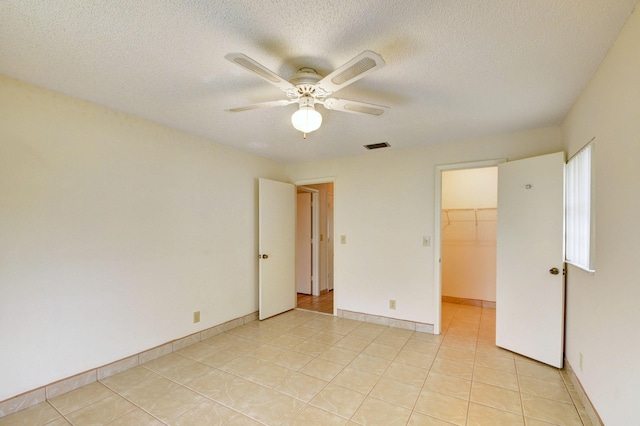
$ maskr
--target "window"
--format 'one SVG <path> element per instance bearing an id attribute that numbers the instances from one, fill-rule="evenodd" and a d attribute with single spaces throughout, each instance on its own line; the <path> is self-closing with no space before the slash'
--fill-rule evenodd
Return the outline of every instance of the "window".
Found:
<path id="1" fill-rule="evenodd" d="M 593 181 L 592 176 L 592 162 L 594 145 L 592 141 L 567 161 L 566 174 L 566 225 L 565 258 L 566 262 L 587 271 L 594 272 L 594 217 L 592 210 Z"/>

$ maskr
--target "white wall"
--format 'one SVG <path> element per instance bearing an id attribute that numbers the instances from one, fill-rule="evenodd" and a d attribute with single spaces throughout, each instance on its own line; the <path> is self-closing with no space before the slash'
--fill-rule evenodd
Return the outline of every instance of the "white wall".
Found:
<path id="1" fill-rule="evenodd" d="M 499 158 L 518 159 L 562 150 L 561 133 L 559 127 L 554 127 L 440 145 L 430 145 L 413 149 L 372 151 L 359 156 L 323 161 L 289 165 L 287 169 L 291 181 L 329 177 L 335 177 L 335 291 L 334 298 L 337 308 L 347 310 L 433 324 L 435 320 L 434 279 L 434 249 L 422 246 L 422 236 L 434 236 L 434 212 L 435 166 L 440 165 Z M 397 310 L 388 309 L 390 299 L 397 299 Z M 347 245 L 340 244 L 340 235 L 347 235 Z"/>
<path id="2" fill-rule="evenodd" d="M 442 295 L 446 296 L 489 301 L 496 301 L 496 229 L 497 187 L 498 167 L 486 167 L 473 169 L 442 171 L 442 206 L 443 210 L 456 209 L 443 214 L 442 243 Z M 478 208 L 477 212 L 471 211 Z"/>
<path id="3" fill-rule="evenodd" d="M 497 181 L 498 171 L 497 167 L 483 167 L 483 168 L 452 170 L 443 171 L 442 176 L 442 209 L 497 208 Z"/>
<path id="4" fill-rule="evenodd" d="M 605 424 L 610 425 L 640 424 L 640 415 L 637 406 L 640 389 L 640 334 L 637 329 L 640 322 L 640 289 L 638 266 L 640 251 L 640 51 L 640 11 L 636 10 L 631 16 L 603 63 L 572 109 L 562 126 L 568 154 L 572 155 L 595 136 L 595 160 L 596 272 L 592 275 L 570 266 L 567 275 L 567 315 L 566 356 Z M 583 353 L 583 370 L 580 369 L 580 357 Z"/>
<path id="5" fill-rule="evenodd" d="M 256 177 L 282 178 L 284 166 L 145 121 L 11 80 L 0 77 L 0 335 L 4 338 L 0 355 L 0 401 L 46 384 L 119 359 L 257 310 Z M 192 312 L 200 309 L 202 322 L 192 324 Z"/>

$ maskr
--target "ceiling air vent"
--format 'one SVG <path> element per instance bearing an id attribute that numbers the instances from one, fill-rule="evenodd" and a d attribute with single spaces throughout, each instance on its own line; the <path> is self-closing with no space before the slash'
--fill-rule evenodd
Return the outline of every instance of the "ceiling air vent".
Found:
<path id="1" fill-rule="evenodd" d="M 366 145 L 364 145 L 365 148 L 369 150 L 379 149 L 383 148 L 390 147 L 390 144 L 387 142 L 383 142 L 381 143 L 377 143 Z"/>

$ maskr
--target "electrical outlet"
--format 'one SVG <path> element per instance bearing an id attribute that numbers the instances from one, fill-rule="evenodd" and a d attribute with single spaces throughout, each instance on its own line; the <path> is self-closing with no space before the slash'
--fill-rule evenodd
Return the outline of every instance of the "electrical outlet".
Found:
<path id="1" fill-rule="evenodd" d="M 396 300 L 390 300 L 389 303 L 389 308 L 392 309 L 396 309 Z"/>
<path id="2" fill-rule="evenodd" d="M 193 323 L 197 323 L 200 322 L 200 311 L 195 311 L 193 314 Z"/>
<path id="3" fill-rule="evenodd" d="M 583 355 L 581 352 L 579 355 L 579 366 L 581 373 L 583 370 Z"/>

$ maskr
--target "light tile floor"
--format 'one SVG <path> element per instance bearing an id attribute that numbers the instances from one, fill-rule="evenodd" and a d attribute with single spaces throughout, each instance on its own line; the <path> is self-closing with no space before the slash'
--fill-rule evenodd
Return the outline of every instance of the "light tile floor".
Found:
<path id="1" fill-rule="evenodd" d="M 119 374 L 49 400 L 31 408 L 0 419 L 0 425 L 223 425 L 547 425 L 580 425 L 589 423 L 575 391 L 563 372 L 495 347 L 495 310 L 444 303 L 443 308 L 443 335 L 432 335 L 297 310 L 260 322 L 253 322 Z"/>

